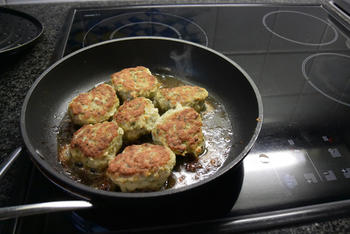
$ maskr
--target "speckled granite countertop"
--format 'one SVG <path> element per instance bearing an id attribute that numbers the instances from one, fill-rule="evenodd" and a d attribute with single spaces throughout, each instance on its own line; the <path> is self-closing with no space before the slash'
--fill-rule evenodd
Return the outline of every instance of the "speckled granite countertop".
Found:
<path id="1" fill-rule="evenodd" d="M 53 53 L 58 39 L 61 33 L 63 23 L 66 18 L 70 8 L 75 7 L 98 6 L 138 5 L 153 4 L 178 3 L 184 4 L 189 3 L 247 3 L 247 1 L 151 1 L 127 1 L 122 0 L 118 1 L 82 2 L 40 4 L 10 5 L 8 7 L 28 13 L 34 16 L 44 24 L 45 29 L 44 33 L 39 41 L 31 51 L 22 55 L 21 57 L 14 61 L 0 65 L 0 117 L 1 121 L 0 134 L 0 161 L 2 161 L 18 146 L 22 144 L 19 126 L 19 121 L 21 106 L 26 93 L 34 81 L 50 64 L 50 58 Z M 350 233 L 350 217 L 334 219 L 277 229 L 262 231 L 258 233 L 332 233 Z M 21 157 L 14 166 L 3 179 L 0 184 L 0 206 L 12 205 L 9 196 L 17 192 L 13 186 L 14 180 L 11 176 L 24 168 L 15 165 L 24 164 L 30 164 L 29 159 Z M 269 0 L 267 1 L 251 1 L 248 3 L 282 3 L 295 4 L 302 3 L 319 4 L 318 0 L 298 1 Z"/>

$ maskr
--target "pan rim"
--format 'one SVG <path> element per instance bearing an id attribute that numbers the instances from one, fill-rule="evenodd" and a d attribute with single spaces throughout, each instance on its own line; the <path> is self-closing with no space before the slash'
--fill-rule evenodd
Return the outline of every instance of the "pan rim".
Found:
<path id="1" fill-rule="evenodd" d="M 42 35 L 44 31 L 44 26 L 38 19 L 31 15 L 24 12 L 8 8 L 0 7 L 0 11 L 1 11 L 22 17 L 32 22 L 37 28 L 39 32 L 36 36 L 29 40 L 21 44 L 8 48 L 9 49 L 0 50 L 0 55 L 1 55 L 13 52 L 14 53 L 21 48 L 23 48 L 30 45 L 35 43 Z"/>
<path id="2" fill-rule="evenodd" d="M 200 187 L 205 184 L 218 178 L 243 160 L 255 142 L 261 130 L 263 121 L 263 107 L 261 95 L 257 87 L 252 79 L 247 72 L 243 69 L 235 62 L 219 52 L 213 49 L 203 46 L 199 44 L 183 40 L 164 37 L 148 36 L 144 36 L 140 37 L 130 37 L 105 41 L 82 48 L 58 60 L 43 72 L 34 82 L 26 95 L 22 106 L 20 118 L 20 127 L 23 140 L 27 149 L 34 160 L 36 165 L 40 167 L 45 172 L 44 174 L 53 182 L 60 187 L 75 195 L 79 196 L 86 200 L 86 196 L 73 192 L 69 189 L 63 186 L 64 185 L 84 191 L 86 193 L 105 197 L 136 198 L 146 197 L 150 198 L 175 194 L 194 189 Z M 117 43 L 123 41 L 131 41 L 133 40 L 161 40 L 172 41 L 178 43 L 186 44 L 203 49 L 215 54 L 215 55 L 228 62 L 238 69 L 248 81 L 254 92 L 257 100 L 258 108 L 257 124 L 255 128 L 254 133 L 249 141 L 237 157 L 226 165 L 222 167 L 212 175 L 193 184 L 178 188 L 149 192 L 136 192 L 138 193 L 108 191 L 98 190 L 77 182 L 61 174 L 40 157 L 36 152 L 35 148 L 31 145 L 28 134 L 26 130 L 26 112 L 28 104 L 32 94 L 42 79 L 45 79 L 46 75 L 58 65 L 77 54 L 96 47 L 111 43 Z M 53 181 L 46 173 L 47 173 L 58 181 Z"/>

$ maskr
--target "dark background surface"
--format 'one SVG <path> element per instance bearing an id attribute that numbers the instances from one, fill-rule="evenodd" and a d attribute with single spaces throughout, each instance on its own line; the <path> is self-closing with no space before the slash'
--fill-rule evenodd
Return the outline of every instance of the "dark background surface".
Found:
<path id="1" fill-rule="evenodd" d="M 51 58 L 62 32 L 64 22 L 68 14 L 70 8 L 102 5 L 107 6 L 134 5 L 177 3 L 184 3 L 184 1 L 106 1 L 102 2 L 89 2 L 85 3 L 81 2 L 34 4 L 23 4 L 9 5 L 10 8 L 23 11 L 32 15 L 43 23 L 45 29 L 44 33 L 35 46 L 17 57 L 2 59 L 0 67 L 0 117 L 1 121 L 0 134 L 0 160 L 1 162 L 17 147 L 23 144 L 20 133 L 19 124 L 19 119 L 21 107 L 26 93 L 34 81 L 51 63 Z M 25 153 L 7 173 L 0 184 L 0 206 L 6 206 L 20 204 L 23 200 L 23 195 L 18 188 L 24 189 L 26 185 L 26 176 L 29 175 L 32 168 L 32 163 Z M 350 217 L 344 217 L 305 224 L 294 224 L 291 226 L 270 230 L 262 230 L 258 233 L 300 233 L 350 233 Z M 246 3 L 246 1 L 186 1 L 186 3 L 210 3 L 233 2 Z M 316 3 L 319 1 L 265 1 L 263 2 L 278 3 Z M 22 174 L 21 179 L 12 175 Z M 263 1 L 251 1 L 250 3 L 258 3 Z"/>

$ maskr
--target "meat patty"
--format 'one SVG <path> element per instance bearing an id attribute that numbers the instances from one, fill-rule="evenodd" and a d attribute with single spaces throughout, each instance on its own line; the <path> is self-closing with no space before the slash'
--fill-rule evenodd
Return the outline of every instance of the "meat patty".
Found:
<path id="1" fill-rule="evenodd" d="M 152 74 L 148 68 L 141 66 L 136 66 L 138 67 L 128 68 L 124 69 L 111 75 L 112 83 L 118 94 L 123 100 L 130 100 L 137 97 L 144 97 L 152 99 L 155 95 L 160 85 L 156 77 L 152 75 Z"/>
<path id="2" fill-rule="evenodd" d="M 124 140 L 128 142 L 134 141 L 143 135 L 150 133 L 153 128 L 156 121 L 159 118 L 158 109 L 154 107 L 152 101 L 146 98 L 142 97 L 138 97 L 130 101 L 126 101 L 120 107 L 114 116 L 115 120 L 124 131 Z"/>
<path id="3" fill-rule="evenodd" d="M 176 108 L 177 103 L 183 106 L 188 106 L 193 108 L 199 112 L 204 108 L 204 104 L 205 100 L 208 96 L 208 93 L 206 89 L 196 86 L 192 86 L 187 85 L 171 88 L 163 88 L 159 89 L 154 99 L 155 105 L 157 107 L 163 112 L 167 111 L 167 110 Z"/>
<path id="4" fill-rule="evenodd" d="M 113 159 L 121 147 L 122 145 L 123 130 L 118 125 L 116 122 L 112 121 L 113 122 L 106 122 L 94 124 L 85 125 L 75 132 L 72 139 L 70 144 L 70 148 L 71 160 L 75 163 L 80 163 L 84 168 L 89 169 L 94 169 L 98 171 L 103 171 L 107 166 L 109 161 Z"/>
<path id="5" fill-rule="evenodd" d="M 203 152 L 204 148 L 204 137 L 202 131 L 202 122 L 200 114 L 190 107 L 182 107 L 179 103 L 176 109 L 171 109 L 166 112 L 158 119 L 152 132 L 152 136 L 153 140 L 156 144 L 160 144 L 169 147 L 176 155 L 180 155 L 184 156 L 187 154 L 192 154 L 195 156 L 197 156 Z"/>
<path id="6" fill-rule="evenodd" d="M 86 93 L 82 93 L 75 97 L 69 104 L 68 108 L 68 112 L 74 124 L 82 125 L 87 124 L 93 124 L 102 122 L 107 120 L 114 115 L 116 110 L 119 105 L 119 100 L 114 89 L 111 85 L 105 84 L 101 84 Z"/>
<path id="7" fill-rule="evenodd" d="M 146 143 L 139 145 L 132 145 L 125 148 L 123 152 L 119 154 L 108 164 L 107 175 L 114 183 L 118 185 L 123 192 L 142 191 L 149 191 L 158 190 L 163 186 L 170 174 L 176 162 L 176 155 L 168 148 L 163 146 Z"/>

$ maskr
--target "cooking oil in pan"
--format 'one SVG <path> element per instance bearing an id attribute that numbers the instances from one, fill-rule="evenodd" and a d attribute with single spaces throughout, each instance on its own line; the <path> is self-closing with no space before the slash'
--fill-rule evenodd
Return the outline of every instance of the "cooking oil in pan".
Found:
<path id="1" fill-rule="evenodd" d="M 186 156 L 177 156 L 176 160 L 176 164 L 171 175 L 162 189 L 167 189 L 178 188 L 193 184 L 214 174 L 221 167 L 228 156 L 233 143 L 233 134 L 230 119 L 222 103 L 209 92 L 209 96 L 205 102 L 205 109 L 201 113 L 203 124 L 202 130 L 205 138 L 205 151 L 197 158 L 190 155 Z M 95 188 L 110 191 L 120 191 L 103 173 L 98 173 L 92 170 L 88 171 L 82 168 L 81 165 L 73 165 L 70 163 L 69 146 L 73 133 L 79 128 L 72 124 L 67 113 L 61 122 L 57 138 L 59 149 L 58 159 L 62 164 L 67 175 L 74 180 Z M 168 75 L 163 75 L 155 74 L 161 83 L 161 87 L 167 87 L 167 88 L 185 85 L 194 85 L 181 81 L 184 80 Z M 150 135 L 141 138 L 136 144 L 152 142 L 152 138 Z M 124 145 L 119 152 L 126 146 Z"/>

